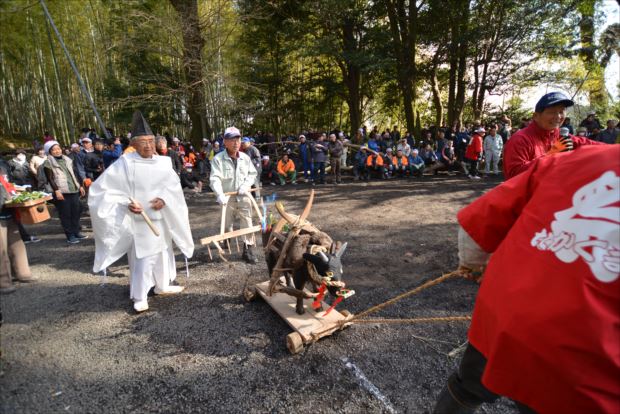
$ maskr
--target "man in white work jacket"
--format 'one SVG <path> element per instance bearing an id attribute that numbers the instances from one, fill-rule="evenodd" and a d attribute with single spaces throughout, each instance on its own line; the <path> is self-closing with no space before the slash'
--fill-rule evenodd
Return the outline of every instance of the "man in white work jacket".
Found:
<path id="1" fill-rule="evenodd" d="M 233 231 L 233 219 L 238 216 L 240 229 L 252 227 L 252 206 L 248 196 L 251 188 L 256 180 L 257 172 L 249 156 L 240 151 L 241 137 L 240 131 L 234 127 L 230 127 L 225 130 L 224 139 L 225 150 L 214 156 L 211 162 L 210 185 L 215 194 L 220 205 L 226 205 L 226 231 Z M 257 262 L 254 251 L 255 239 L 253 235 L 246 235 L 242 237 L 244 241 L 243 259 L 252 265 Z M 237 193 L 231 196 L 224 194 L 232 192 Z"/>

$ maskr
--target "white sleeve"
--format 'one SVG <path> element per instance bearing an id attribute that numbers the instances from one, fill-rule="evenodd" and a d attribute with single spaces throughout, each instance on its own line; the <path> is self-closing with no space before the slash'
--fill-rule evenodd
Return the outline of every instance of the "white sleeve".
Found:
<path id="1" fill-rule="evenodd" d="M 210 186 L 213 191 L 217 196 L 224 193 L 221 180 L 223 174 L 221 158 L 219 157 L 214 157 L 211 162 L 211 169 L 209 181 L 210 181 Z"/>

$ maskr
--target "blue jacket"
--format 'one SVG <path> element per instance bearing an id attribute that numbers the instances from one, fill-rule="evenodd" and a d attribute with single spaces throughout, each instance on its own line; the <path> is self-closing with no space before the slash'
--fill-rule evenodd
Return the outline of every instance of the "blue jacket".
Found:
<path id="1" fill-rule="evenodd" d="M 379 146 L 376 140 L 374 139 L 370 139 L 368 142 L 368 147 L 376 152 L 379 152 L 380 150 Z"/>
<path id="2" fill-rule="evenodd" d="M 312 157 L 311 158 L 310 148 L 307 142 L 305 143 L 299 144 L 299 152 L 301 160 L 304 164 L 310 161 L 311 161 Z"/>
<path id="3" fill-rule="evenodd" d="M 410 155 L 408 159 L 410 165 L 415 166 L 419 168 L 420 166 L 424 166 L 425 163 L 423 159 L 418 155 L 415 156 L 415 157 L 412 155 Z"/>
<path id="4" fill-rule="evenodd" d="M 104 168 L 107 168 L 122 155 L 122 145 L 120 144 L 115 144 L 115 148 L 114 151 L 107 150 L 107 149 L 102 151 L 103 158 Z"/>

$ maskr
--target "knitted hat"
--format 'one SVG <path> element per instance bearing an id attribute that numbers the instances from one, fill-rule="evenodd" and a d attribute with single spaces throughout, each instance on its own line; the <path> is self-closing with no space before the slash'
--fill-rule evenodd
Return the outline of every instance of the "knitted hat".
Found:
<path id="1" fill-rule="evenodd" d="M 53 140 L 45 143 L 43 147 L 44 150 L 46 155 L 49 155 L 49 153 L 52 147 L 56 145 L 60 145 L 57 141 Z"/>

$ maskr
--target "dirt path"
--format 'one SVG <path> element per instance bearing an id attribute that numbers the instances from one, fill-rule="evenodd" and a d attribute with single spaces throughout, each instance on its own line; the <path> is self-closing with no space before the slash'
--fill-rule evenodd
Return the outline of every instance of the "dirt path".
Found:
<path id="1" fill-rule="evenodd" d="M 76 246 L 66 246 L 56 219 L 28 228 L 44 240 L 28 247 L 31 266 L 40 283 L 19 286 L 16 293 L 0 297 L 4 323 L 0 331 L 2 352 L 0 384 L 1 413 L 63 412 L 80 413 L 212 412 L 241 413 L 336 412 L 340 413 L 427 412 L 458 360 L 446 354 L 466 340 L 466 322 L 396 326 L 373 325 L 353 326 L 306 348 L 302 354 L 290 356 L 284 344 L 289 328 L 262 300 L 246 304 L 240 295 L 245 285 L 267 279 L 265 262 L 250 267 L 235 259 L 229 263 L 209 262 L 205 249 L 199 248 L 190 263 L 190 280 L 185 279 L 182 258 L 177 256 L 180 283 L 189 287 L 181 296 L 150 298 L 151 311 L 135 316 L 128 298 L 127 261 L 114 264 L 105 286 L 91 271 L 94 248 L 92 238 Z M 498 183 L 498 179 L 472 183 L 457 177 L 442 176 L 414 181 L 351 183 L 337 187 L 329 185 L 317 187 L 317 197 L 309 219 L 336 239 L 350 242 L 343 260 L 346 281 L 358 293 L 339 307 L 356 313 L 457 267 L 455 212 Z M 463 315 L 471 312 L 478 285 L 464 280 L 452 280 L 382 311 L 380 317 L 401 317 Z M 217 233 L 219 226 L 219 209 L 210 193 L 189 197 L 194 240 Z M 310 187 L 268 187 L 266 193 L 276 192 L 289 211 L 301 212 Z M 487 414 L 515 412 L 510 401 L 483 408 Z"/>

